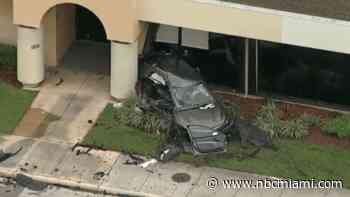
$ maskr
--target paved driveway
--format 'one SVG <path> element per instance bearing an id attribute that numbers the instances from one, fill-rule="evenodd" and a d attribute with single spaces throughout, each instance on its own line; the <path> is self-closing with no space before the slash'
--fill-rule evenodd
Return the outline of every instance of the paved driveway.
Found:
<path id="1" fill-rule="evenodd" d="M 61 140 L 74 143 L 81 140 L 92 126 L 110 99 L 109 88 L 110 84 L 109 69 L 110 71 L 109 56 L 109 46 L 106 44 L 99 44 L 87 42 L 76 42 L 63 59 L 63 65 L 56 68 L 47 69 L 46 80 L 42 85 L 39 93 L 28 111 L 14 133 L 16 135 L 31 137 L 39 137 L 50 140 Z"/>

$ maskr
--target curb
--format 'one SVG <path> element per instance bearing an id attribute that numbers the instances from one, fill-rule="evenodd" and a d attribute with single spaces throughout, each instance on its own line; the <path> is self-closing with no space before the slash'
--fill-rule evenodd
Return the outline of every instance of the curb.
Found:
<path id="1" fill-rule="evenodd" d="M 122 195 L 126 196 L 145 197 L 162 197 L 158 195 L 141 192 L 131 191 L 119 188 L 112 188 L 100 186 L 89 183 L 80 182 L 78 181 L 66 180 L 58 178 L 45 176 L 41 175 L 34 175 L 18 171 L 10 168 L 6 168 L 0 167 L 0 177 L 12 178 L 15 179 L 17 175 L 23 175 L 28 177 L 35 181 L 41 182 L 44 183 L 51 185 L 55 185 L 73 189 L 75 189 L 97 193 L 111 195 Z"/>

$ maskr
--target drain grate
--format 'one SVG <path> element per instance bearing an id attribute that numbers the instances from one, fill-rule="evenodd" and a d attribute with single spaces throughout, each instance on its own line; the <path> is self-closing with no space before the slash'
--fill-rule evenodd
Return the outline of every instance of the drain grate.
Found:
<path id="1" fill-rule="evenodd" d="M 185 173 L 177 173 L 173 175 L 172 178 L 173 181 L 178 183 L 182 183 L 190 181 L 191 177 L 189 174 Z"/>

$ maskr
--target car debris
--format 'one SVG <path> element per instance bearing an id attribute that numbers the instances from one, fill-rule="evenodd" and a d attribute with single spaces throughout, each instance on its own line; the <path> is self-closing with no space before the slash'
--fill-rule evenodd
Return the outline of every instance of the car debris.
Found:
<path id="1" fill-rule="evenodd" d="M 11 153 L 7 153 L 2 150 L 0 150 L 0 162 L 2 162 L 18 154 L 23 148 L 24 147 L 19 147 L 17 151 Z"/>
<path id="2" fill-rule="evenodd" d="M 130 153 L 129 153 L 127 154 L 129 158 L 122 164 L 127 165 L 133 165 L 138 166 L 142 168 L 146 169 L 146 171 L 150 172 L 151 173 L 155 173 L 151 170 L 147 169 L 150 166 L 158 162 L 159 161 L 153 158 L 149 160 L 147 160 L 138 156 L 134 155 Z"/>
<path id="3" fill-rule="evenodd" d="M 141 164 L 140 165 L 141 168 L 147 168 L 149 166 L 154 164 L 158 162 L 156 159 L 151 159 Z"/>
<path id="4" fill-rule="evenodd" d="M 60 86 L 64 81 L 63 78 L 59 78 L 55 83 L 56 86 Z"/>
<path id="5" fill-rule="evenodd" d="M 106 174 L 106 173 L 102 171 L 98 171 L 100 172 L 96 172 L 93 176 L 93 179 L 96 180 L 101 180 Z"/>
<path id="6" fill-rule="evenodd" d="M 72 152 L 76 150 L 78 148 L 87 148 L 88 152 L 89 152 L 94 149 L 96 150 L 107 151 L 104 147 L 96 145 L 89 145 L 78 143 L 77 143 L 73 145 L 71 149 Z"/>
<path id="7" fill-rule="evenodd" d="M 130 153 L 128 153 L 129 160 L 128 158 L 124 163 L 126 165 L 139 165 L 145 162 L 145 159 L 142 158 L 134 155 Z"/>

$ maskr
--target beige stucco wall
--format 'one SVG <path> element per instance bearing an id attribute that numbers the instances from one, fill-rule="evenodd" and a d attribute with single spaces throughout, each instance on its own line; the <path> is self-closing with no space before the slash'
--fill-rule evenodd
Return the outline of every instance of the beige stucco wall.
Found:
<path id="1" fill-rule="evenodd" d="M 51 9 L 46 15 L 43 21 L 43 23 L 42 27 L 44 30 L 44 44 L 45 60 L 45 64 L 49 66 L 55 66 L 59 63 L 57 62 L 56 43 L 56 9 Z"/>
<path id="2" fill-rule="evenodd" d="M 56 27 L 56 38 L 57 46 L 56 44 L 57 52 L 57 61 L 60 62 L 64 55 L 71 45 L 72 43 L 75 39 L 75 6 L 73 5 L 63 5 L 57 7 L 57 13 L 56 18 L 57 22 Z"/>
<path id="3" fill-rule="evenodd" d="M 12 0 L 0 0 L 0 43 L 8 44 L 12 45 L 16 45 L 17 41 L 17 30 L 15 25 L 13 25 L 13 4 Z"/>
<path id="4" fill-rule="evenodd" d="M 57 66 L 61 60 L 65 53 L 71 45 L 75 38 L 75 7 L 72 5 L 61 5 L 56 7 L 49 10 L 45 15 L 42 22 L 42 27 L 44 28 L 45 56 L 45 64 L 48 66 Z"/>
<path id="5" fill-rule="evenodd" d="M 136 18 L 136 3 L 139 0 L 104 0 L 103 2 L 94 0 L 35 0 L 35 6 L 33 5 L 33 1 L 23 0 L 14 0 L 14 23 L 20 25 L 35 27 L 40 27 L 42 19 L 46 12 L 51 8 L 61 4 L 68 3 L 76 4 L 84 7 L 88 9 L 94 13 L 100 20 L 103 24 L 105 28 L 108 39 L 117 41 L 126 42 L 131 42 L 135 41 L 139 34 L 140 25 Z"/>
<path id="6" fill-rule="evenodd" d="M 191 0 L 138 0 L 137 7 L 138 18 L 143 21 L 153 22 L 175 26 L 180 26 L 193 29 L 214 32 L 251 38 L 274 41 L 278 42 L 281 41 L 281 33 L 282 17 L 277 15 L 265 14 L 253 11 L 205 3 L 201 3 Z"/>
<path id="7" fill-rule="evenodd" d="M 333 21 L 322 21 L 307 19 L 303 19 L 295 17 L 284 17 L 283 22 L 282 43 L 307 47 L 326 50 L 350 54 L 350 23 L 337 23 Z"/>
<path id="8" fill-rule="evenodd" d="M 143 42 L 142 31 L 145 22 L 150 22 L 182 27 L 199 30 L 270 41 L 333 51 L 346 53 L 350 53 L 349 37 L 350 29 L 350 22 L 343 21 L 339 23 L 334 20 L 325 20 L 313 17 L 297 14 L 292 14 L 274 10 L 270 10 L 212 0 L 104 0 L 103 2 L 94 0 L 36 0 L 34 7 L 32 1 L 24 0 L 14 0 L 14 23 L 16 24 L 35 27 L 39 27 L 46 12 L 51 8 L 61 4 L 68 3 L 78 4 L 92 11 L 101 21 L 104 25 L 109 40 L 133 43 L 136 39 L 141 38 L 140 50 Z M 59 32 L 56 36 L 63 35 L 62 37 L 58 37 L 57 43 L 62 44 L 57 53 L 59 59 L 73 38 L 70 36 L 71 28 L 69 23 L 65 23 L 67 31 L 63 33 Z M 7 29 L 2 35 L 10 35 L 5 32 L 11 30 Z M 11 2 L 8 0 L 0 0 L 2 2 Z M 65 19 L 61 21 L 69 21 Z"/>

